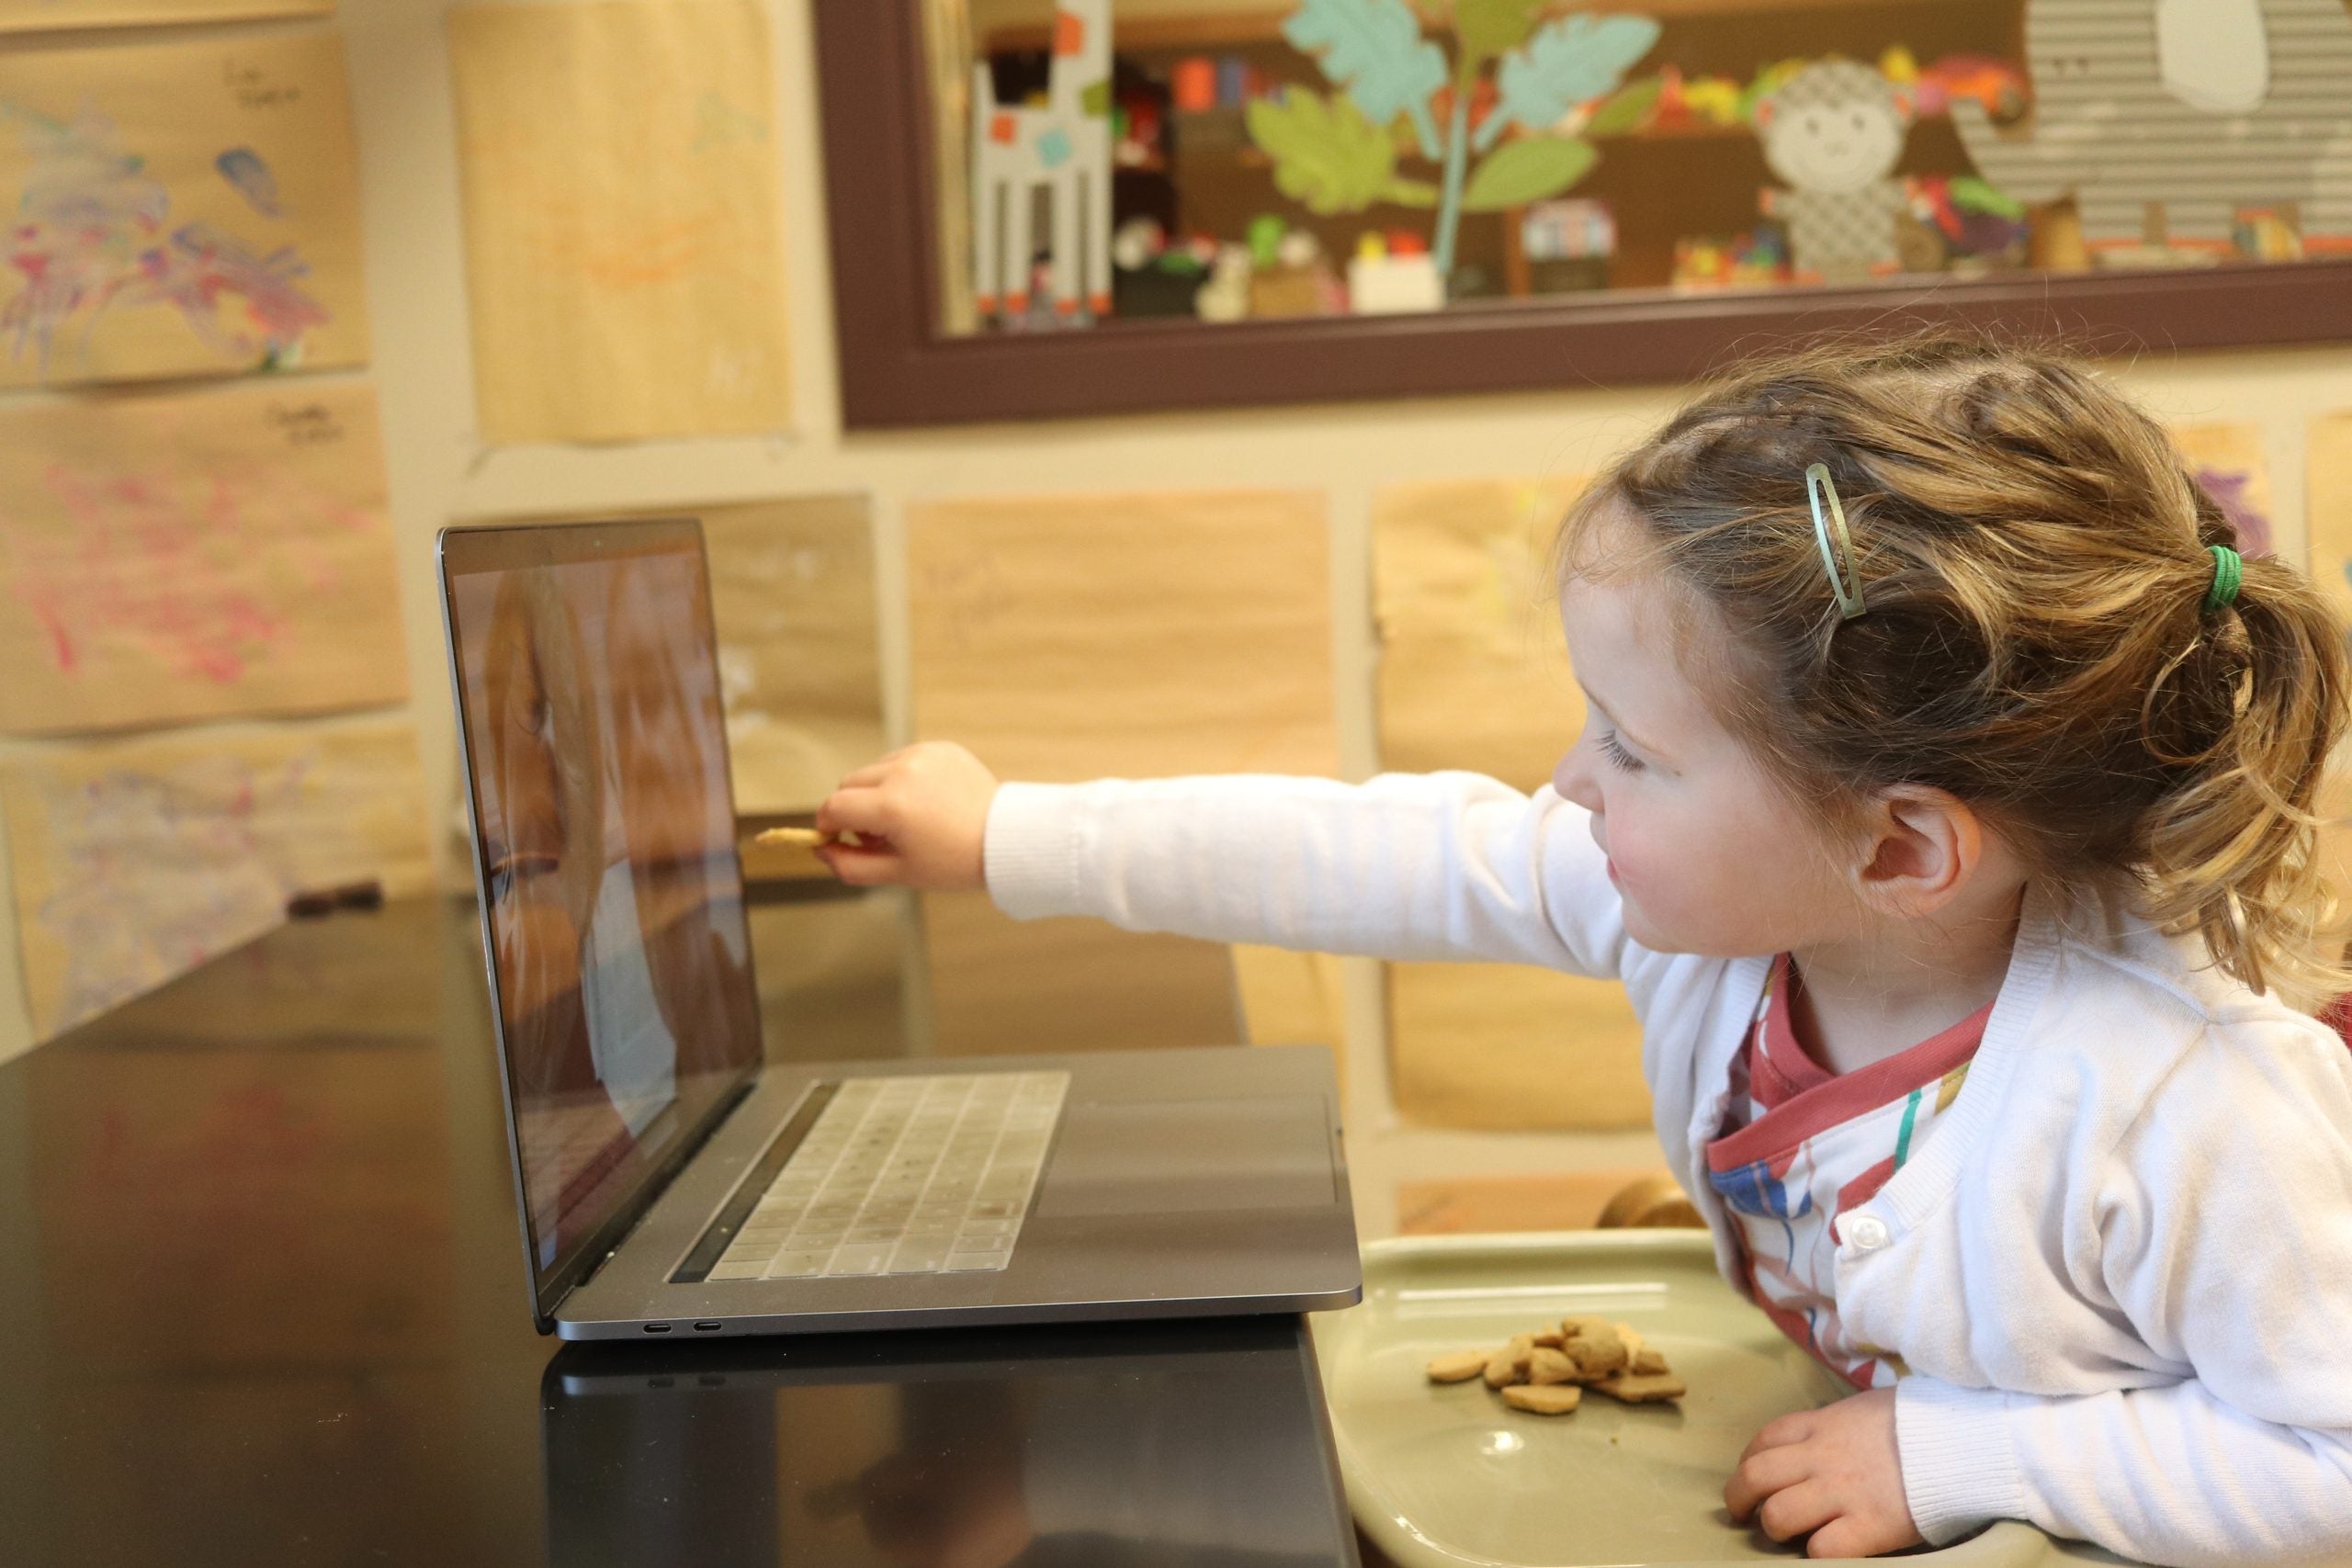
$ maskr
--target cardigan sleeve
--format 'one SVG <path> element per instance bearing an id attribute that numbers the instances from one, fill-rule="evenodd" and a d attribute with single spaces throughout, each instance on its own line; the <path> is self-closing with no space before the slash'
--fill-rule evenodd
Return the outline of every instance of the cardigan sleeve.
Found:
<path id="1" fill-rule="evenodd" d="M 1627 948 L 1620 900 L 1589 830 L 1590 815 L 1546 785 L 1531 797 L 1476 773 L 1386 774 L 1357 786 L 1320 778 L 1240 775 L 1062 785 L 1004 784 L 989 812 L 984 854 L 987 886 L 997 904 L 1015 918 L 1087 914 L 1131 930 L 1388 958 L 1518 961 L 1592 976 L 1617 977 Z"/>
<path id="2" fill-rule="evenodd" d="M 2317 1025 L 2271 1019 L 2211 1026 L 2169 1074 L 2114 1147 L 2096 1196 L 2100 1284 L 2161 1363 L 2183 1374 L 2166 1384 L 2066 1397 L 1958 1389 L 1915 1378 L 1898 1384 L 1897 1435 L 1914 1517 L 1929 1541 L 1946 1540 L 1991 1517 L 2014 1517 L 2159 1564 L 2341 1562 L 2352 1557 L 2352 1057 Z"/>

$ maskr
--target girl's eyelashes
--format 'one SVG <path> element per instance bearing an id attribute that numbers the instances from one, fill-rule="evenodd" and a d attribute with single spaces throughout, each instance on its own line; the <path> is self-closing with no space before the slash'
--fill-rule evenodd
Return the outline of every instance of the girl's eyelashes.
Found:
<path id="1" fill-rule="evenodd" d="M 1599 742 L 1600 750 L 1610 763 L 1621 771 L 1628 772 L 1638 771 L 1643 765 L 1623 744 L 1615 731 L 1604 731 Z"/>

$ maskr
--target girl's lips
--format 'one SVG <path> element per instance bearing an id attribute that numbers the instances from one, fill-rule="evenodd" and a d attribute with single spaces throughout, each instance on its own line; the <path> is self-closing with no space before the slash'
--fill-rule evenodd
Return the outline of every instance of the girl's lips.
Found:
<path id="1" fill-rule="evenodd" d="M 1605 869 L 1609 879 L 1613 886 L 1622 886 L 1622 880 L 1614 865 L 1613 860 L 1605 860 Z"/>

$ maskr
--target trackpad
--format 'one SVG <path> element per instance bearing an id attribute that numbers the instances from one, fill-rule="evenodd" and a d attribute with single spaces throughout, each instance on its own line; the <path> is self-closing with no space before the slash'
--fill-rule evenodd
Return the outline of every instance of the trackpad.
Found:
<path id="1" fill-rule="evenodd" d="M 1330 1205 L 1338 1197 L 1323 1098 L 1302 1095 L 1163 1102 L 1072 1103 L 1065 1108 L 1059 1139 L 1049 1159 L 1035 1212 L 1039 1218 Z"/>

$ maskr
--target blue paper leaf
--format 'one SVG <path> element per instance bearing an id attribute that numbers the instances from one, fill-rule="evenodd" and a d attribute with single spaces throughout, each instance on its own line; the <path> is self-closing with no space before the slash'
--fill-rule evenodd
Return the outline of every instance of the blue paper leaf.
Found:
<path id="1" fill-rule="evenodd" d="M 1326 77 L 1348 93 L 1371 123 L 1384 127 L 1402 112 L 1410 118 L 1425 157 L 1438 156 L 1438 135 L 1429 109 L 1430 97 L 1446 80 L 1443 52 L 1421 35 L 1419 19 L 1405 0 L 1303 0 L 1283 27 L 1285 39 L 1303 52 L 1316 54 Z"/>
<path id="2" fill-rule="evenodd" d="M 1481 127 L 1476 142 L 1481 151 L 1492 144 L 1510 123 L 1539 133 L 1558 122 L 1572 107 L 1614 90 L 1628 68 L 1650 50 L 1658 37 L 1658 25 L 1649 17 L 1632 16 L 1598 17 L 1581 11 L 1546 23 L 1524 45 L 1503 59 L 1498 74 L 1498 102 Z"/>

